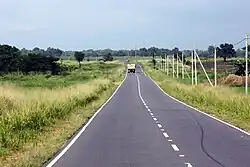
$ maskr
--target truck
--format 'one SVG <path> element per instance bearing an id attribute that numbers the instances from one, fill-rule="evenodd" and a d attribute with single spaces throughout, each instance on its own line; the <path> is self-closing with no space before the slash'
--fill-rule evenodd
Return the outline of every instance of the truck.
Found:
<path id="1" fill-rule="evenodd" d="M 129 74 L 130 72 L 135 73 L 135 69 L 136 65 L 132 63 L 128 63 L 130 64 L 127 64 L 127 69 Z"/>

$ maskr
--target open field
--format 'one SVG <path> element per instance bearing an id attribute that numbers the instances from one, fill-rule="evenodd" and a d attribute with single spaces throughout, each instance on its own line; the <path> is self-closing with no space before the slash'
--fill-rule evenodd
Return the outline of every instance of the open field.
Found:
<path id="1" fill-rule="evenodd" d="M 184 80 L 180 79 L 172 78 L 172 75 L 168 76 L 162 71 L 153 69 L 152 64 L 149 63 L 145 61 L 140 63 L 144 66 L 145 72 L 149 75 L 162 87 L 164 91 L 182 101 L 214 116 L 231 123 L 248 131 L 250 131 L 250 127 L 249 123 L 250 119 L 250 98 L 245 96 L 243 93 L 238 93 L 241 91 L 235 91 L 234 88 L 229 88 L 231 87 L 221 85 L 217 87 L 212 87 L 208 84 L 200 83 L 196 86 L 191 86 L 189 79 Z"/>
<path id="2" fill-rule="evenodd" d="M 238 69 L 238 67 L 234 64 L 239 60 L 240 62 L 244 62 L 242 58 L 234 58 L 228 59 L 225 63 L 222 58 L 218 58 L 217 61 L 217 84 L 222 85 L 226 85 L 232 87 L 232 89 L 237 91 L 240 92 L 244 92 L 245 78 L 246 77 L 240 76 L 236 76 L 235 74 Z M 214 84 L 214 63 L 213 59 L 205 58 L 200 58 L 203 66 L 204 66 L 206 72 L 211 82 Z M 199 61 L 197 59 L 197 77 L 198 83 L 210 84 L 205 74 Z M 184 69 L 185 75 L 185 79 L 180 81 L 187 83 L 185 84 L 191 84 L 191 62 L 188 62 L 188 64 L 184 66 L 185 70 Z M 173 67 L 173 63 L 172 58 L 169 59 L 168 68 L 169 74 L 172 75 L 173 70 L 172 65 Z M 159 70 L 161 67 L 163 71 L 164 69 L 164 63 L 162 68 L 161 65 L 161 59 L 157 57 L 156 61 L 157 60 L 156 66 Z M 180 61 L 178 64 L 178 75 L 180 79 L 182 76 L 182 66 Z M 177 75 L 177 64 L 176 59 L 174 65 L 174 71 L 176 77 Z M 249 81 L 250 83 L 250 78 Z"/>
<path id="3" fill-rule="evenodd" d="M 123 64 L 116 62 L 110 63 L 91 63 L 82 65 L 82 68 L 76 70 L 65 76 L 54 76 L 38 74 L 24 75 L 10 74 L 1 76 L 0 99 L 0 166 L 39 166 L 52 156 L 73 133 L 86 122 L 103 102 L 110 96 L 112 92 L 118 85 L 122 79 L 124 70 Z"/>

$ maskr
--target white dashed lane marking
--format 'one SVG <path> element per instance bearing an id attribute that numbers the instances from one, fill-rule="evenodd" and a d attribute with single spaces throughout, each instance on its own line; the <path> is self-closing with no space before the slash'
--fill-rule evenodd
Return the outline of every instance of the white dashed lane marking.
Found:
<path id="1" fill-rule="evenodd" d="M 154 121 L 156 121 L 157 126 L 159 127 L 164 137 L 167 138 L 171 137 L 166 133 L 164 128 L 163 127 L 154 115 L 145 102 L 141 95 L 140 87 L 140 83 L 138 75 L 137 77 L 136 75 L 138 83 L 138 88 L 139 96 L 144 105 L 145 106 L 152 117 Z M 180 151 L 178 147 L 176 146 L 178 145 L 172 144 L 171 145 L 174 151 L 178 152 L 179 151 Z M 188 167 L 194 167 L 190 164 L 192 163 L 183 163 Z M 180 154 L 179 157 L 185 157 L 185 155 Z M 169 139 L 168 140 L 168 142 L 173 142 L 173 140 Z"/>
<path id="2" fill-rule="evenodd" d="M 179 151 L 179 149 L 175 144 L 171 144 L 171 145 L 174 150 L 175 151 Z"/>
<path id="3" fill-rule="evenodd" d="M 162 125 L 161 124 L 157 124 L 159 128 L 162 128 Z"/>
<path id="4" fill-rule="evenodd" d="M 167 133 L 165 132 L 163 133 L 164 137 L 168 138 L 169 137 Z"/>
<path id="5" fill-rule="evenodd" d="M 189 163 L 184 163 L 188 166 L 186 167 L 194 167 Z"/>

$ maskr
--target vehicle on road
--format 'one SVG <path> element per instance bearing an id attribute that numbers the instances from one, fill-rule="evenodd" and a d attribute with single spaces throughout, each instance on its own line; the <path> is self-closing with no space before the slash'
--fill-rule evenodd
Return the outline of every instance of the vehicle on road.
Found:
<path id="1" fill-rule="evenodd" d="M 135 73 L 135 71 L 136 65 L 134 63 L 131 63 L 127 64 L 127 67 L 128 73 L 133 72 L 131 73 Z"/>

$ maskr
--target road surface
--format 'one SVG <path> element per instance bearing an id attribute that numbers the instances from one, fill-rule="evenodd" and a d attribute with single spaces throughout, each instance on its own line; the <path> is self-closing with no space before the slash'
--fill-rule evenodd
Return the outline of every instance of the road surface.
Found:
<path id="1" fill-rule="evenodd" d="M 250 167 L 250 137 L 246 134 L 213 119 L 184 105 L 177 102 L 166 95 L 159 89 L 149 77 L 145 76 L 138 66 L 136 74 L 128 74 L 126 79 L 110 101 L 104 107 L 97 115 L 75 142 L 72 146 L 68 148 L 62 156 L 56 156 L 57 161 L 47 163 L 46 166 L 65 167 Z"/>

